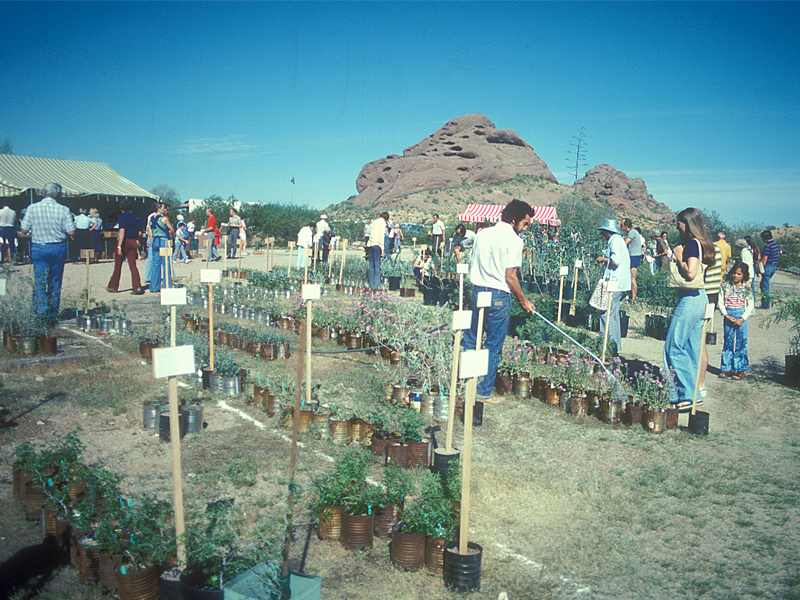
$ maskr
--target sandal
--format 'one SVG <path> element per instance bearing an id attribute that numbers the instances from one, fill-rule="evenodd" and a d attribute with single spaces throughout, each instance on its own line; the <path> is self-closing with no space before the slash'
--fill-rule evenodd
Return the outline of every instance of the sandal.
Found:
<path id="1" fill-rule="evenodd" d="M 731 378 L 735 380 L 742 380 L 744 377 L 744 373 L 742 372 L 738 372 L 733 375 L 732 376 Z"/>
<path id="2" fill-rule="evenodd" d="M 730 372 L 728 371 L 721 371 L 718 376 L 720 378 L 727 378 L 730 376 Z"/>

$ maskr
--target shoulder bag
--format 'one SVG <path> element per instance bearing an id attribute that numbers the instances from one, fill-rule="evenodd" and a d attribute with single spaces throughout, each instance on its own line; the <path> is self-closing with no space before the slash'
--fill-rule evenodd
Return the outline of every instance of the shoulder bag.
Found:
<path id="1" fill-rule="evenodd" d="M 705 285 L 704 280 L 704 275 L 707 265 L 702 262 L 702 245 L 698 242 L 700 256 L 698 257 L 699 261 L 699 267 L 695 277 L 691 280 L 687 280 L 681 275 L 676 262 L 671 260 L 669 264 L 670 271 L 668 283 L 668 287 L 673 288 L 689 290 L 695 290 L 704 289 Z"/>
<path id="2" fill-rule="evenodd" d="M 602 277 L 598 282 L 596 287 L 589 301 L 590 306 L 601 311 L 607 311 L 610 296 L 610 292 L 607 291 L 608 285 L 608 281 Z"/>

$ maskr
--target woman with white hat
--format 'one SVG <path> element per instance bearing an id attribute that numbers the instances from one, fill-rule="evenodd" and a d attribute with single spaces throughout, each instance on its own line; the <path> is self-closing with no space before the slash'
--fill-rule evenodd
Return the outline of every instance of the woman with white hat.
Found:
<path id="1" fill-rule="evenodd" d="M 621 301 L 626 292 L 631 291 L 631 278 L 630 257 L 627 246 L 623 238 L 618 232 L 616 220 L 606 219 L 598 230 L 607 242 L 605 254 L 597 259 L 603 267 L 601 278 L 607 281 L 617 283 L 617 290 L 611 293 L 611 299 L 610 312 L 601 312 L 600 323 L 601 332 L 606 330 L 606 314 L 609 318 L 608 329 L 609 338 L 614 341 L 616 347 L 613 353 L 618 355 L 621 349 L 621 332 L 619 312 Z"/>

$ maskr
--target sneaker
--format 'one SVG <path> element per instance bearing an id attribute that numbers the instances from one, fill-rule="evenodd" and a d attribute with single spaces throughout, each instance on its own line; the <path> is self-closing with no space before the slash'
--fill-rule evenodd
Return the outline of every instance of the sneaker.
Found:
<path id="1" fill-rule="evenodd" d="M 698 397 L 700 399 L 704 399 L 706 396 L 706 388 L 704 387 L 699 390 Z"/>
<path id="2" fill-rule="evenodd" d="M 185 259 L 184 263 L 187 264 L 191 262 L 191 259 Z"/>
<path id="3" fill-rule="evenodd" d="M 500 396 L 494 396 L 487 398 L 476 398 L 476 400 L 488 405 L 499 405 L 505 402 L 505 398 Z"/>

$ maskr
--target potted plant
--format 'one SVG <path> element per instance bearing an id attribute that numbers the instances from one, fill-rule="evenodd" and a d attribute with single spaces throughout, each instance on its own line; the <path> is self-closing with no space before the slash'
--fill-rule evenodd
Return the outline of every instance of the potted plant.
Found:
<path id="1" fill-rule="evenodd" d="M 785 356 L 785 365 L 784 384 L 790 387 L 800 387 L 800 298 L 791 296 L 771 295 L 770 300 L 774 309 L 773 313 L 763 323 L 762 327 L 768 327 L 774 323 L 788 322 L 790 335 L 789 347 Z"/>
<path id="2" fill-rule="evenodd" d="M 639 372 L 641 374 L 639 378 L 644 392 L 643 399 L 646 403 L 645 426 L 650 433 L 657 434 L 663 433 L 666 426 L 666 421 L 667 411 L 670 407 L 669 399 L 670 395 L 671 378 L 669 376 L 665 378 L 657 376 L 649 368 Z"/>
<path id="3" fill-rule="evenodd" d="M 383 492 L 376 500 L 374 507 L 374 525 L 373 530 L 375 536 L 384 538 L 389 536 L 400 518 L 406 496 L 412 491 L 413 487 L 410 472 L 390 463 L 385 469 L 383 475 Z"/>

